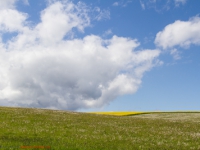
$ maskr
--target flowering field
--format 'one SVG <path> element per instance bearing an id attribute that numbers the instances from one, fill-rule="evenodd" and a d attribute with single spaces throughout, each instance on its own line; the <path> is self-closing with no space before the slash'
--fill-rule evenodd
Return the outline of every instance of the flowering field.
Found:
<path id="1" fill-rule="evenodd" d="M 151 149 L 160 150 L 166 149 L 188 150 L 192 149 L 196 150 L 200 149 L 200 112 L 183 112 L 169 113 L 160 112 L 144 114 L 123 116 L 105 115 L 86 113 L 39 109 L 18 108 L 0 107 L 0 149 L 6 150 L 31 149 L 39 149 L 68 150 L 66 149 L 75 150 L 83 149 L 88 150 L 100 150 L 98 149 L 107 150 L 117 149 L 136 150 L 147 150 Z"/>
<path id="2" fill-rule="evenodd" d="M 92 112 L 90 113 L 97 114 L 109 115 L 120 116 L 126 116 L 133 115 L 146 114 L 146 112 Z"/>
<path id="3" fill-rule="evenodd" d="M 182 111 L 168 112 L 132 112 L 134 111 L 127 112 L 123 111 L 125 112 L 89 112 L 92 114 L 106 115 L 119 116 L 128 116 L 139 115 L 144 114 L 142 115 L 147 114 L 164 114 L 162 113 L 166 114 L 179 113 L 179 114 L 184 113 L 200 113 L 200 111 Z"/>

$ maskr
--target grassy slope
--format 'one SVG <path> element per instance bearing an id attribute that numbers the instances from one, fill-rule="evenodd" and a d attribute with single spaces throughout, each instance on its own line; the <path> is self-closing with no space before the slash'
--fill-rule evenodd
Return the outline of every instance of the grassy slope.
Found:
<path id="1" fill-rule="evenodd" d="M 33 146 L 51 146 L 51 149 L 59 150 L 60 149 L 66 150 L 67 149 L 84 149 L 88 150 L 101 149 L 143 149 L 179 149 L 183 150 L 194 149 L 200 149 L 200 113 L 177 113 L 147 114 L 132 116 L 126 116 L 124 117 L 104 115 L 90 114 L 61 111 L 34 109 L 12 108 L 0 107 L 0 149 L 20 149 L 20 146 L 24 145 Z"/>

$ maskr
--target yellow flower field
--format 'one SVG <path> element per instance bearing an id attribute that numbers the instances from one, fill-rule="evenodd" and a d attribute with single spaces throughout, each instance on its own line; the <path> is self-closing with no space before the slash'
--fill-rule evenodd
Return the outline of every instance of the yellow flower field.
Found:
<path id="1" fill-rule="evenodd" d="M 148 112 L 143 112 L 132 111 L 128 112 L 91 112 L 89 113 L 96 114 L 108 115 L 119 116 L 127 116 L 132 115 L 147 114 L 152 114 L 159 113 L 157 114 L 166 113 L 200 113 L 199 111 L 179 111 L 165 112 L 156 111 Z"/>
<path id="2" fill-rule="evenodd" d="M 92 112 L 90 113 L 97 114 L 110 115 L 121 116 L 125 116 L 132 115 L 143 114 L 147 112 Z"/>

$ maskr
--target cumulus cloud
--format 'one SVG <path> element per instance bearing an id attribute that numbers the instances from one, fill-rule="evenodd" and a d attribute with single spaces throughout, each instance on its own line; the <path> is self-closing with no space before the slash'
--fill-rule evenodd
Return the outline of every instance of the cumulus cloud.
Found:
<path id="1" fill-rule="evenodd" d="M 44 41 L 48 43 L 51 42 L 56 42 L 62 40 L 65 35 L 73 28 L 78 28 L 78 30 L 83 31 L 84 28 L 90 24 L 90 20 L 88 16 L 87 17 L 87 12 L 86 10 L 81 8 L 84 4 L 80 3 L 77 4 L 79 5 L 74 5 L 73 3 L 69 2 L 67 4 L 63 4 L 60 2 L 56 2 L 54 3 L 44 10 L 42 11 L 41 16 L 41 23 L 38 24 L 35 29 L 39 35 L 40 38 Z"/>
<path id="2" fill-rule="evenodd" d="M 4 32 L 8 32 L 21 31 L 24 29 L 24 26 L 27 15 L 23 13 L 21 13 L 15 10 L 11 9 L 3 9 L 1 10 L 0 11 L 1 14 L 0 19 L 0 31 Z"/>
<path id="3" fill-rule="evenodd" d="M 87 35 L 81 39 L 75 38 L 70 39 L 65 37 L 73 30 L 77 29 L 77 31 L 84 32 L 84 28 L 90 25 L 90 19 L 87 8 L 81 3 L 75 4 L 68 1 L 54 1 L 49 4 L 47 8 L 41 12 L 41 21 L 33 27 L 26 22 L 28 15 L 20 12 L 14 9 L 6 9 L 7 19 L 1 16 L 0 21 L 0 31 L 2 35 L 8 32 L 17 33 L 16 35 L 7 41 L 0 40 L 0 105 L 35 107 L 61 109 L 76 110 L 82 108 L 100 107 L 112 101 L 118 96 L 126 94 L 135 93 L 139 87 L 144 73 L 161 62 L 156 58 L 160 55 L 160 50 L 134 50 L 140 45 L 137 40 L 124 37 L 119 37 L 115 35 L 111 38 L 107 39 L 94 35 Z M 13 23 L 17 26 L 12 26 Z M 16 18 L 12 20 L 15 16 Z"/>
<path id="4" fill-rule="evenodd" d="M 164 49 L 171 48 L 175 46 L 179 46 L 185 48 L 189 47 L 192 44 L 200 45 L 200 17 L 197 16 L 192 18 L 187 21 L 182 21 L 178 20 L 173 23 L 166 26 L 163 31 L 158 32 L 156 36 L 155 43 L 158 46 L 163 48 Z"/>
<path id="5" fill-rule="evenodd" d="M 13 8 L 15 3 L 17 0 L 1 0 L 0 3 L 0 9 L 11 8 Z"/>

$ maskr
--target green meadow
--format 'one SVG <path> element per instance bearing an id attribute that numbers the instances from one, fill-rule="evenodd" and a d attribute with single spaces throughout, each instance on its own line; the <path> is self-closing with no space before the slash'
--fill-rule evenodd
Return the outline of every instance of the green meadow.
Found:
<path id="1" fill-rule="evenodd" d="M 85 113 L 51 110 L 42 109 L 20 108 L 0 107 L 0 150 L 36 149 L 67 150 L 67 149 L 74 150 L 153 150 L 189 150 L 191 149 L 196 150 L 200 149 L 200 112 L 181 112 L 161 113 L 161 112 L 141 114 L 124 116 L 119 116 L 100 114 Z"/>

